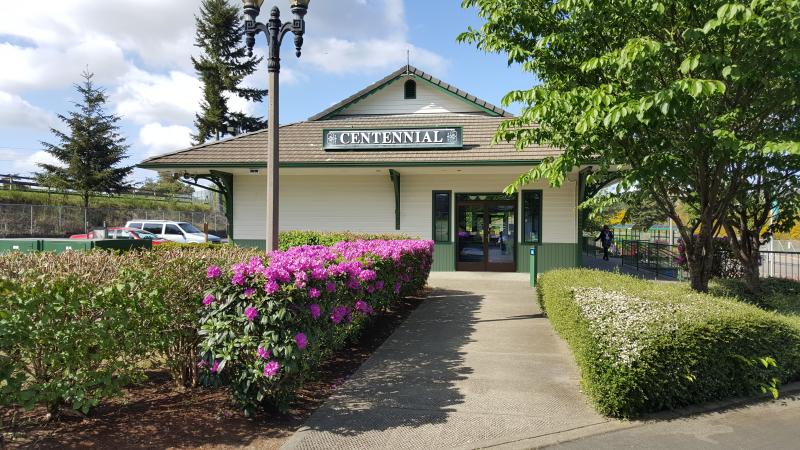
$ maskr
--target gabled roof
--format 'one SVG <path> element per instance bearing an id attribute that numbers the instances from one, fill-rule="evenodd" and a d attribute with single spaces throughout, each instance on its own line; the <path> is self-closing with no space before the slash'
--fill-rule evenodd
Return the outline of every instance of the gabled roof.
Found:
<path id="1" fill-rule="evenodd" d="M 326 120 L 303 122 L 281 126 L 280 131 L 281 167 L 381 166 L 396 167 L 416 165 L 434 165 L 453 166 L 479 164 L 484 165 L 529 164 L 562 154 L 560 150 L 544 145 L 535 145 L 518 152 L 512 143 L 502 142 L 493 145 L 492 140 L 498 127 L 504 118 L 475 114 L 450 113 L 444 114 L 381 115 L 339 116 Z M 323 147 L 323 131 L 327 128 L 348 129 L 375 129 L 391 127 L 405 127 L 422 128 L 437 126 L 461 126 L 463 130 L 463 149 L 418 149 L 398 150 L 326 151 Z M 139 167 L 153 169 L 195 167 L 266 167 L 268 140 L 266 129 L 236 137 L 150 158 L 142 162 Z"/>
<path id="2" fill-rule="evenodd" d="M 387 86 L 403 76 L 412 75 L 430 84 L 435 87 L 442 89 L 462 99 L 466 102 L 475 105 L 477 109 L 482 110 L 491 116 L 498 117 L 513 117 L 513 115 L 506 111 L 438 79 L 411 65 L 406 65 L 386 77 L 374 83 L 362 90 L 325 110 L 309 118 L 308 121 L 316 121 L 329 119 L 353 104 L 362 100 Z"/>

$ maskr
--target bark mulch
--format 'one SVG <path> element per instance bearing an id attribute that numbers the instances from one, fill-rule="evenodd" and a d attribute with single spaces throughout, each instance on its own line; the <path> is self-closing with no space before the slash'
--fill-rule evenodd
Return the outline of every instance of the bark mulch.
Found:
<path id="1" fill-rule="evenodd" d="M 376 318 L 354 343 L 336 354 L 324 364 L 315 380 L 308 382 L 298 393 L 296 400 L 287 414 L 263 413 L 247 419 L 234 407 L 223 389 L 200 388 L 177 392 L 166 371 L 155 371 L 148 374 L 148 381 L 125 389 L 123 397 L 110 400 L 98 407 L 89 418 L 66 414 L 53 421 L 47 421 L 44 409 L 38 408 L 31 411 L 0 409 L 0 448 L 89 448 L 114 450 L 152 448 L 221 448 L 245 446 L 262 449 L 278 449 L 304 422 L 392 333 L 424 299 L 425 295 L 405 299 L 392 309 Z"/>

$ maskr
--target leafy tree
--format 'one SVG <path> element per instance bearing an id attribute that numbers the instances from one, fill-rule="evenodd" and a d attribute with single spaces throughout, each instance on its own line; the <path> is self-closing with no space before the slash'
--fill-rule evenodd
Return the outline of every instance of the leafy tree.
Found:
<path id="1" fill-rule="evenodd" d="M 774 233 L 790 231 L 800 219 L 800 155 L 774 154 L 758 154 L 751 157 L 742 165 L 749 182 L 745 189 L 740 190 L 734 198 L 723 220 L 723 226 L 728 236 L 731 249 L 741 263 L 744 270 L 744 278 L 749 290 L 756 293 L 760 288 L 761 246 L 767 243 Z"/>
<path id="2" fill-rule="evenodd" d="M 148 178 L 141 187 L 142 190 L 171 195 L 182 194 L 194 194 L 194 188 L 188 185 L 181 183 L 174 178 L 164 173 L 159 173 L 159 178 L 155 180 Z"/>
<path id="3" fill-rule="evenodd" d="M 495 139 L 513 141 L 519 149 L 544 142 L 564 150 L 561 156 L 547 160 L 519 177 L 509 189 L 514 190 L 534 179 L 545 178 L 558 186 L 573 168 L 590 164 L 603 173 L 618 169 L 623 190 L 638 186 L 673 221 L 685 243 L 692 289 L 707 291 L 713 260 L 713 236 L 718 232 L 734 198 L 748 181 L 743 165 L 749 156 L 763 151 L 800 152 L 798 125 L 800 90 L 800 0 L 560 0 L 463 0 L 463 7 L 474 7 L 486 23 L 459 36 L 460 41 L 476 44 L 482 50 L 507 53 L 509 63 L 518 63 L 542 83 L 530 89 L 511 92 L 504 99 L 504 104 L 520 102 L 524 107 L 521 115 L 502 124 Z M 690 219 L 684 219 L 675 206 L 687 205 Z"/>
<path id="4" fill-rule="evenodd" d="M 90 196 L 95 193 L 119 193 L 128 189 L 129 185 L 125 180 L 132 171 L 132 166 L 118 166 L 126 156 L 128 147 L 124 138 L 119 132 L 119 116 L 106 113 L 104 108 L 107 98 L 105 91 L 94 86 L 92 73 L 83 72 L 84 83 L 75 85 L 83 100 L 74 104 L 77 110 L 57 117 L 66 124 L 68 131 L 63 132 L 54 128 L 50 130 L 58 140 L 59 144 L 42 143 L 46 152 L 55 157 L 62 165 L 46 164 L 38 164 L 45 171 L 35 174 L 39 183 L 47 186 L 78 191 L 82 195 L 84 210 L 88 209 Z"/>
<path id="5" fill-rule="evenodd" d="M 244 32 L 238 6 L 233 6 L 226 0 L 203 0 L 200 9 L 200 16 L 195 18 L 196 26 L 196 46 L 203 50 L 199 58 L 192 57 L 192 63 L 203 84 L 203 100 L 201 104 L 201 114 L 196 114 L 195 123 L 197 134 L 193 137 L 197 143 L 201 144 L 212 138 L 219 139 L 225 135 L 253 131 L 264 128 L 265 123 L 261 118 L 249 116 L 243 113 L 230 111 L 227 104 L 229 96 L 236 96 L 255 102 L 261 102 L 268 91 L 259 89 L 239 87 L 244 78 L 255 72 L 262 58 L 248 57 L 246 49 L 242 42 Z"/>

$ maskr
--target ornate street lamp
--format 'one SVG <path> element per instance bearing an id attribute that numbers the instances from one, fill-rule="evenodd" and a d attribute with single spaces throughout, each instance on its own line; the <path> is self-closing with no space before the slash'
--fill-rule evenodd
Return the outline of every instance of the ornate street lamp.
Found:
<path id="1" fill-rule="evenodd" d="M 266 238 L 267 251 L 278 250 L 279 228 L 279 92 L 280 48 L 284 37 L 288 32 L 293 32 L 297 58 L 300 57 L 305 29 L 305 18 L 310 0 L 291 0 L 291 9 L 294 16 L 293 21 L 284 23 L 280 18 L 280 10 L 276 7 L 272 8 L 269 19 L 265 24 L 255 21 L 265 0 L 243 0 L 244 6 L 246 42 L 250 56 L 255 43 L 255 36 L 261 31 L 267 36 L 269 84 L 268 140 L 269 144 L 268 153 L 267 208 L 267 234 Z"/>

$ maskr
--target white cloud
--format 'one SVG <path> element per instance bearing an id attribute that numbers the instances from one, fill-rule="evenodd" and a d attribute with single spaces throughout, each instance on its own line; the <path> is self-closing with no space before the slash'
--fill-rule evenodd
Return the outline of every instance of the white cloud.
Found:
<path id="1" fill-rule="evenodd" d="M 194 36 L 194 18 L 199 4 L 198 0 L 118 0 L 110 2 L 100 2 L 96 0 L 71 0 L 67 1 L 41 1 L 28 3 L 23 6 L 11 1 L 0 2 L 0 28 L 4 34 L 23 38 L 32 42 L 40 48 L 52 48 L 67 49 L 86 41 L 95 36 L 101 36 L 117 43 L 125 50 L 136 54 L 146 63 L 169 67 L 179 64 L 189 65 L 187 50 L 192 48 Z"/>
<path id="2" fill-rule="evenodd" d="M 192 140 L 192 131 L 189 127 L 175 125 L 169 126 L 164 126 L 159 123 L 149 123 L 141 128 L 139 132 L 139 139 L 143 145 L 147 147 L 147 153 L 146 157 L 150 157 L 187 148 L 191 146 Z"/>
<path id="3" fill-rule="evenodd" d="M 47 130 L 56 125 L 57 119 L 54 115 L 46 111 L 31 104 L 19 96 L 0 91 L 0 127 L 12 128 L 17 127 L 21 127 L 35 129 Z"/>
<path id="4" fill-rule="evenodd" d="M 39 48 L 19 46 L 7 43 L 0 43 L 0 60 L 3 61 L 4 70 L 0 71 L 0 90 L 17 93 L 28 90 L 55 89 L 70 85 L 80 80 L 81 73 L 87 69 L 96 75 L 95 81 L 102 84 L 109 83 L 128 71 L 131 65 L 125 58 L 122 50 L 112 41 L 105 38 L 92 38 L 68 48 Z"/>
<path id="5" fill-rule="evenodd" d="M 334 38 L 328 38 L 310 42 L 306 57 L 310 63 L 325 71 L 338 74 L 360 73 L 366 71 L 394 70 L 405 64 L 407 60 L 407 50 L 411 51 L 414 64 L 441 75 L 446 71 L 447 61 L 439 55 L 424 49 L 416 47 L 402 40 L 373 39 L 361 41 L 353 41 Z"/>
<path id="6" fill-rule="evenodd" d="M 17 151 L 5 149 L 0 149 L 0 162 L 4 168 L 3 172 L 7 171 L 13 174 L 18 174 L 22 176 L 29 176 L 36 172 L 43 170 L 37 165 L 41 163 L 51 164 L 59 166 L 63 164 L 48 153 L 42 150 L 31 153 L 24 153 Z"/>
<path id="7" fill-rule="evenodd" d="M 179 123 L 191 123 L 202 99 L 202 85 L 196 77 L 180 71 L 172 71 L 165 75 L 158 75 L 135 69 L 121 78 L 121 83 L 111 97 L 112 101 L 116 104 L 116 113 L 125 119 L 130 120 L 138 124 L 146 124 L 154 122 Z"/>

